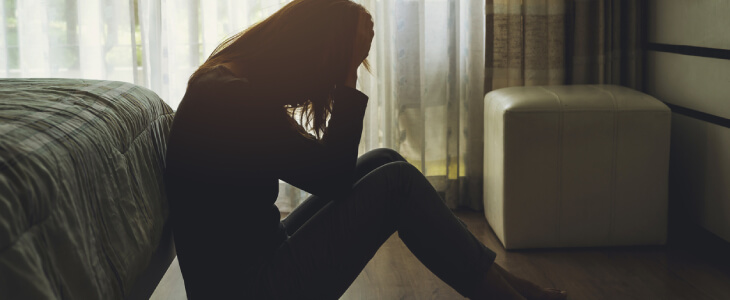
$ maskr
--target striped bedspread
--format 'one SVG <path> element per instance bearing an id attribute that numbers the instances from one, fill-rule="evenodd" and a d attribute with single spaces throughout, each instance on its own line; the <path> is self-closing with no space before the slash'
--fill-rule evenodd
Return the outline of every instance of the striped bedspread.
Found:
<path id="1" fill-rule="evenodd" d="M 167 207 L 162 180 L 166 139 L 172 120 L 172 110 L 154 93 L 144 88 L 123 82 L 61 79 L 1 79 L 0 84 L 0 299 L 118 299 L 128 292 L 137 276 L 143 271 L 158 243 L 167 217 Z"/>

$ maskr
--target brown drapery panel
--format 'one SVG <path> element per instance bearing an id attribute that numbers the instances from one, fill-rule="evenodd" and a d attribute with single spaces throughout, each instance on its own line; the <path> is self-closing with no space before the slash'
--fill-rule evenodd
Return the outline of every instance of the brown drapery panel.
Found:
<path id="1" fill-rule="evenodd" d="M 641 0 L 486 0 L 486 35 L 485 92 L 508 86 L 566 84 L 618 84 L 641 90 L 643 84 L 643 56 L 646 38 L 645 14 L 647 1 Z"/>
<path id="2" fill-rule="evenodd" d="M 563 84 L 565 79 L 566 17 L 567 0 L 487 0 L 486 35 L 486 51 L 485 92 L 500 88 L 512 86 L 558 84 Z"/>
<path id="3" fill-rule="evenodd" d="M 597 83 L 622 85 L 639 90 L 643 90 L 643 68 L 646 39 L 646 20 L 647 2 L 643 0 L 572 0 L 568 2 L 566 18 L 566 73 L 565 84 L 593 84 Z"/>

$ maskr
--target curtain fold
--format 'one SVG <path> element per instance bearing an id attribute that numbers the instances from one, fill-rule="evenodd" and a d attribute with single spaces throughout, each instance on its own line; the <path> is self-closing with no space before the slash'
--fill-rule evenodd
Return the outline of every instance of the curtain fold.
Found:
<path id="1" fill-rule="evenodd" d="M 582 84 L 595 83 L 618 84 L 639 90 L 643 90 L 643 67 L 647 36 L 646 31 L 646 20 L 647 2 L 643 0 L 569 0 L 568 5 L 568 15 L 566 29 L 567 60 L 566 65 L 567 72 L 566 83 L 571 84 Z"/>
<path id="2" fill-rule="evenodd" d="M 509 86 L 563 84 L 589 84 L 594 83 L 619 84 L 641 90 L 642 84 L 642 67 L 646 38 L 645 25 L 646 1 L 618 0 L 486 0 L 486 50 L 485 91 Z"/>
<path id="3" fill-rule="evenodd" d="M 563 84 L 565 80 L 565 43 L 566 0 L 487 0 L 487 54 L 485 77 L 485 88 L 487 92 L 492 90 L 510 86 Z"/>

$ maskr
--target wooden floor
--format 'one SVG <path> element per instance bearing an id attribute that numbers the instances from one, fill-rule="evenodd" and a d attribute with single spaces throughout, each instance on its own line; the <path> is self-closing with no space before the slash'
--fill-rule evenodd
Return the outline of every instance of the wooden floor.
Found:
<path id="1" fill-rule="evenodd" d="M 635 247 L 549 250 L 505 251 L 487 224 L 482 214 L 474 212 L 457 212 L 458 216 L 464 220 L 472 232 L 486 245 L 497 253 L 497 262 L 509 271 L 544 286 L 554 287 L 568 290 L 571 299 L 730 299 L 730 271 L 726 265 L 717 265 L 711 260 L 683 247 Z M 427 270 L 405 247 L 396 234 L 386 242 L 341 299 L 349 300 L 360 299 L 465 299 Z M 173 300 L 186 299 L 179 267 L 176 259 L 151 298 L 157 300 L 168 299 Z"/>

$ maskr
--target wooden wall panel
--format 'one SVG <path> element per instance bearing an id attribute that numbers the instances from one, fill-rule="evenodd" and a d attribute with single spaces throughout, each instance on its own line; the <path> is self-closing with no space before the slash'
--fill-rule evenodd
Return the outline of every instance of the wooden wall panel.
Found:
<path id="1" fill-rule="evenodd" d="M 725 118 L 730 118 L 730 60 L 692 56 L 654 51 L 649 51 L 647 55 L 647 65 L 646 92 L 665 102 Z"/>
<path id="2" fill-rule="evenodd" d="M 724 0 L 649 0 L 649 9 L 648 32 L 649 42 L 723 49 L 730 49 L 730 1 Z"/>

